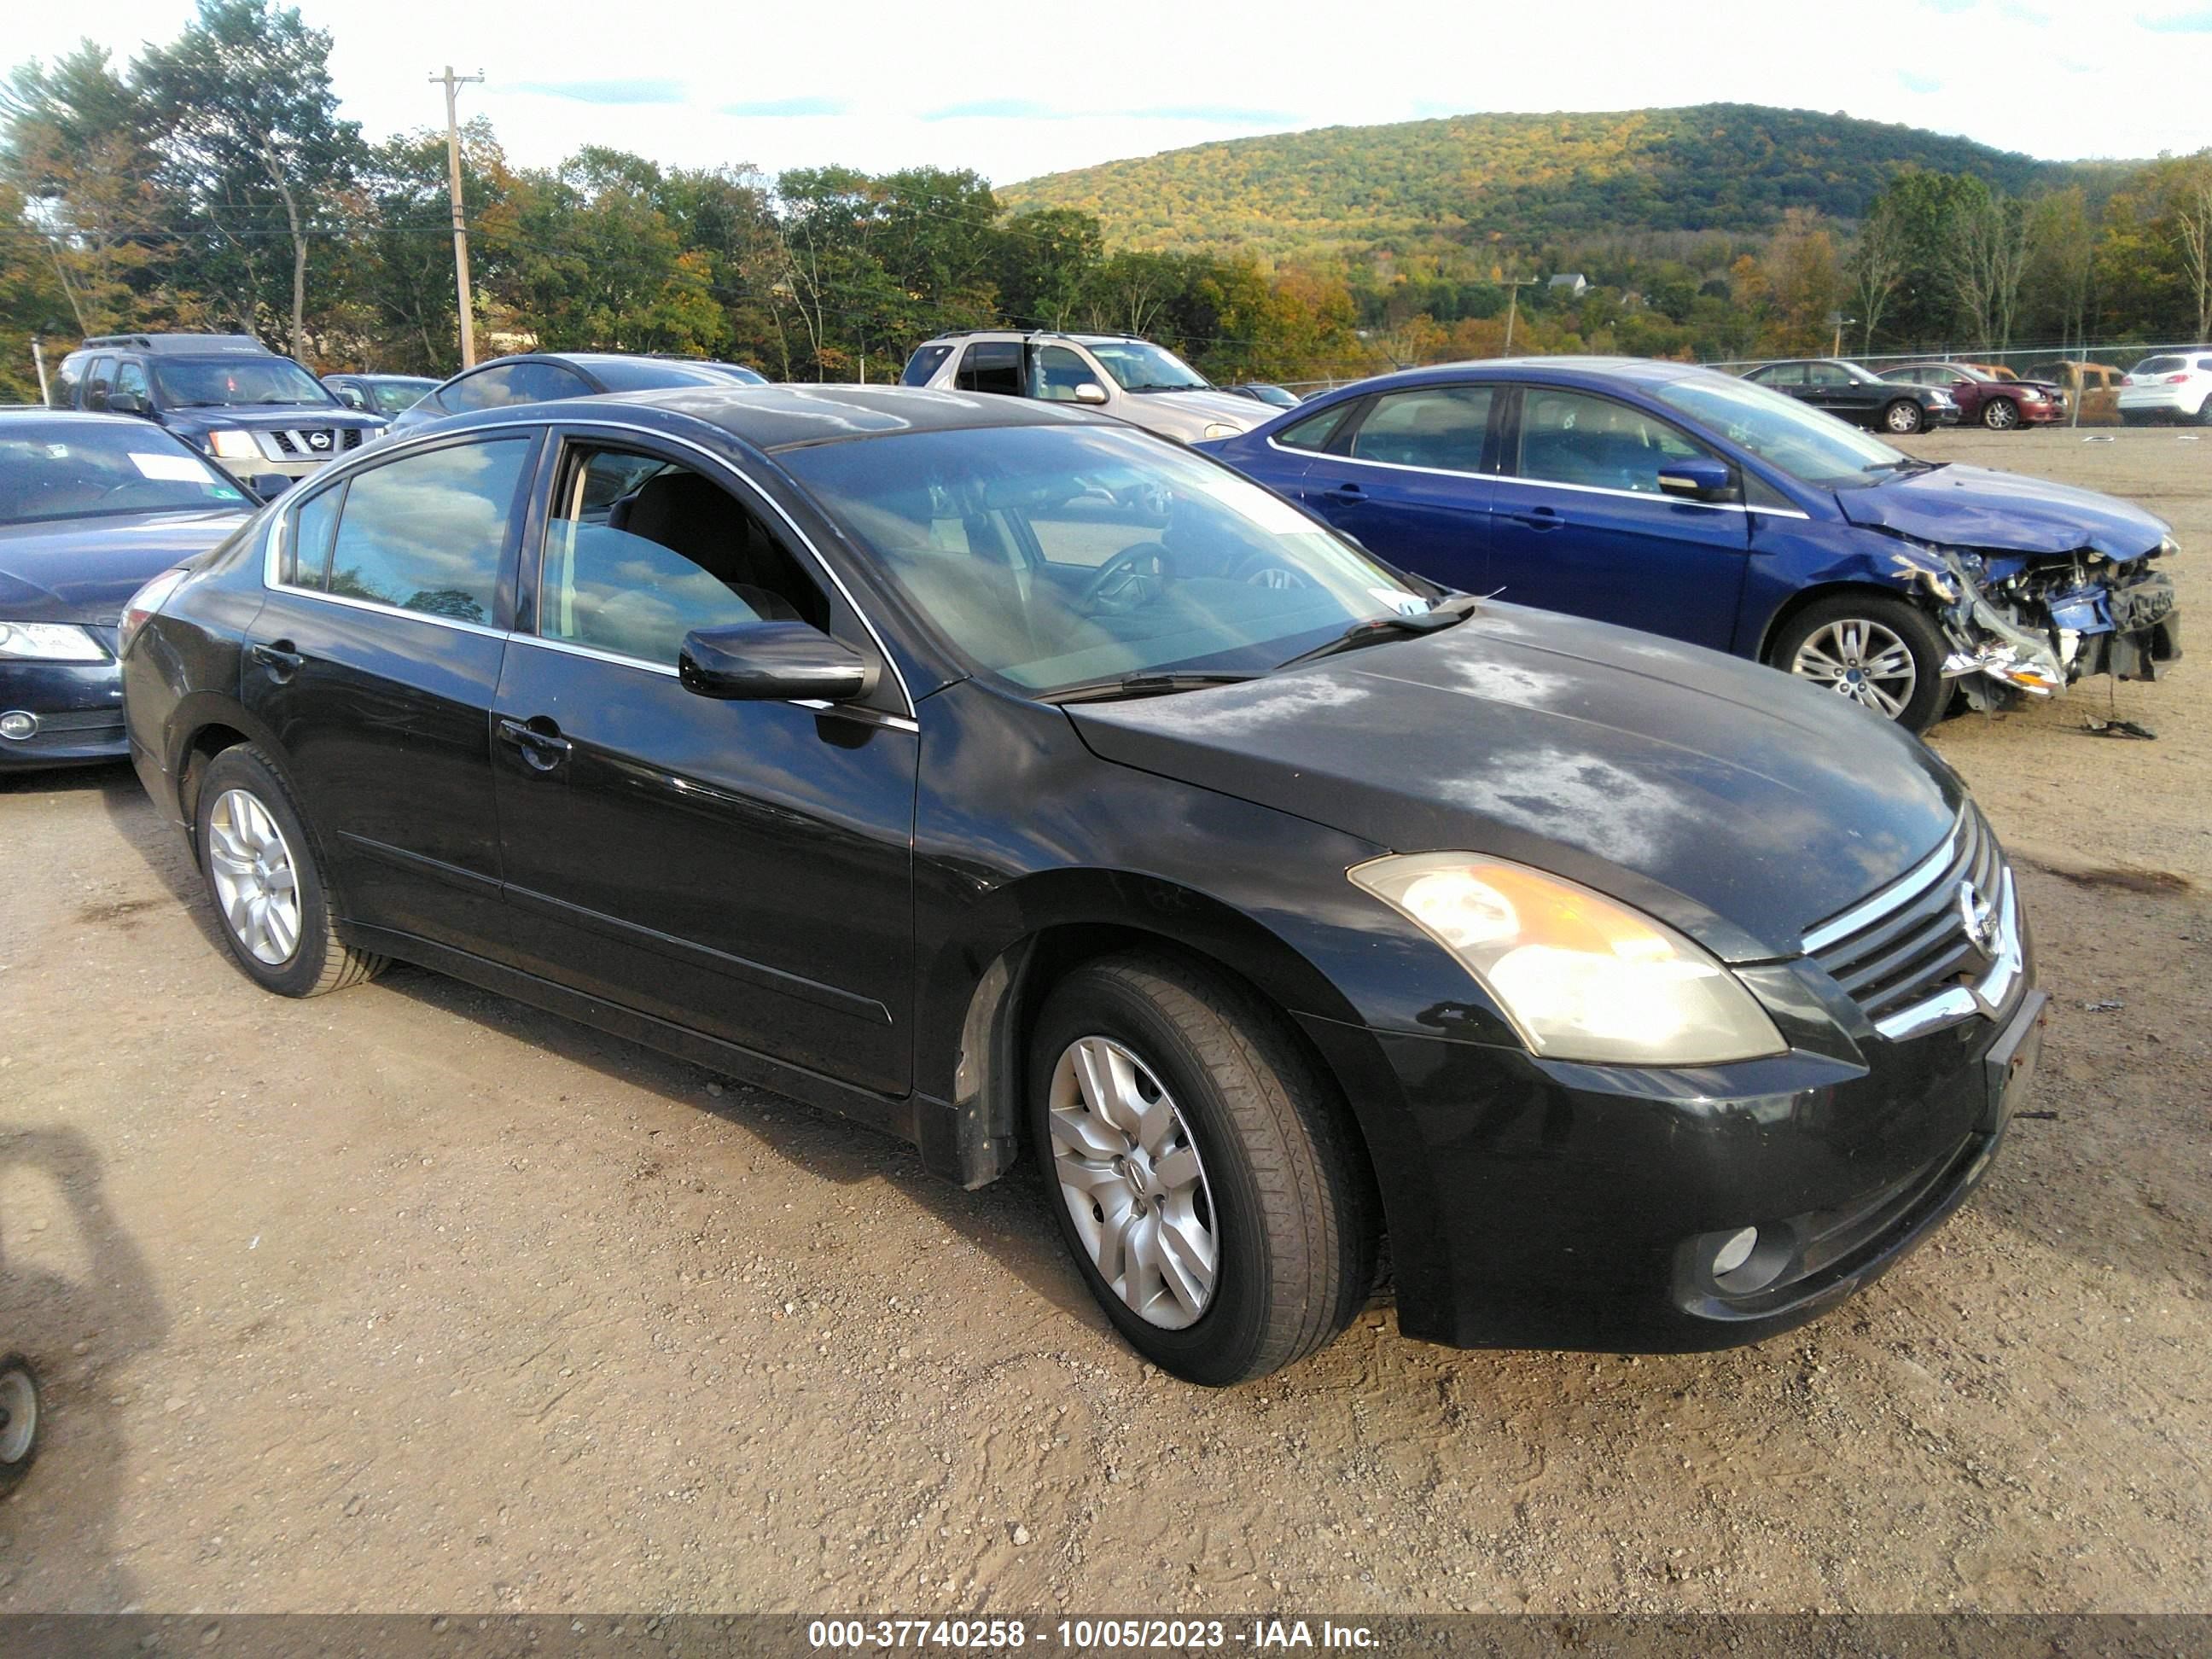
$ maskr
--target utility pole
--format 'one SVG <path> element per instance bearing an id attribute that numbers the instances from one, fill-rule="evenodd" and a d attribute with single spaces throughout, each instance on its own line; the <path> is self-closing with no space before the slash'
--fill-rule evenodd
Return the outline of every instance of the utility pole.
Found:
<path id="1" fill-rule="evenodd" d="M 441 74 L 428 77 L 431 82 L 444 84 L 447 102 L 449 159 L 449 188 L 457 280 L 461 364 L 464 369 L 475 366 L 472 308 L 458 134 L 457 97 L 459 85 L 483 82 L 484 75 L 457 76 L 449 64 Z"/>
<path id="2" fill-rule="evenodd" d="M 30 343 L 40 392 L 40 400 L 42 404 L 50 403 L 51 397 L 43 353 L 42 343 L 39 336 L 33 334 Z"/>
<path id="3" fill-rule="evenodd" d="M 1520 287 L 1532 284 L 1535 278 L 1509 279 L 1504 285 L 1509 287 L 1509 317 L 1501 356 L 1510 356 L 1517 313 L 1517 293 Z"/>

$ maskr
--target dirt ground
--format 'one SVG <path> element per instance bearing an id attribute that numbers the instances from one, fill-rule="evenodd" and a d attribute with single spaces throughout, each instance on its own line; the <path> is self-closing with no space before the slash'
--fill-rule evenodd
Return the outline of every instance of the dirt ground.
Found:
<path id="1" fill-rule="evenodd" d="M 1979 1197 L 1889 1278 L 1816 1325 L 1747 1351 L 1674 1358 L 1449 1351 L 1401 1340 L 1382 1302 L 1322 1355 L 1262 1385 L 1210 1394 L 1146 1371 L 1092 1309 L 1026 1178 L 970 1195 L 927 1176 L 910 1152 L 693 1068 L 418 970 L 305 1004 L 264 996 L 222 958 L 188 857 L 123 769 L 0 786 L 0 1333 L 45 1370 L 50 1437 L 29 1481 L 0 1508 L 0 1610 L 2203 1610 L 2212 1607 L 2212 996 L 2203 969 L 2212 937 L 2212 440 L 2126 432 L 1931 436 L 1928 455 L 2007 465 L 2136 497 L 2175 523 L 2191 658 L 2161 684 L 2118 687 L 2117 709 L 2157 731 L 2155 743 L 2088 736 L 2108 683 L 2009 719 L 1954 720 L 1935 734 L 2016 855 L 2054 1006 L 2039 1093 Z"/>

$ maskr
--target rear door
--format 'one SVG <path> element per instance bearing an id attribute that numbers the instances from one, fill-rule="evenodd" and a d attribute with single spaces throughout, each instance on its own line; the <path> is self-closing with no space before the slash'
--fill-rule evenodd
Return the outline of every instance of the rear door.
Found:
<path id="1" fill-rule="evenodd" d="M 1304 503 L 1384 559 L 1452 587 L 1477 591 L 1485 583 L 1491 560 L 1495 421 L 1500 400 L 1497 384 L 1486 382 L 1427 386 L 1381 393 L 1358 408 L 1356 423 L 1328 434 L 1328 450 L 1307 459 L 1295 490 Z"/>
<path id="2" fill-rule="evenodd" d="M 1027 383 L 1024 344 L 1018 341 L 982 341 L 967 345 L 954 378 L 956 390 L 1014 396 L 1026 395 Z"/>
<path id="3" fill-rule="evenodd" d="M 408 453 L 304 493 L 286 509 L 271 548 L 266 602 L 253 624 L 241 667 L 241 702 L 275 732 L 307 817 L 323 842 L 349 917 L 483 954 L 500 954 L 504 933 L 488 731 L 513 602 L 514 553 L 538 440 L 532 432 L 463 436 Z"/>
<path id="4" fill-rule="evenodd" d="M 849 706 L 711 700 L 684 689 L 676 665 L 685 632 L 764 617 L 804 620 L 881 660 L 880 647 L 821 565 L 757 493 L 715 463 L 681 446 L 580 428 L 563 434 L 540 544 L 526 555 L 523 612 L 499 685 L 493 720 L 501 854 L 520 966 L 592 995 L 886 1095 L 908 1088 L 912 995 L 912 827 L 920 738 L 904 691 L 884 661 L 873 699 Z"/>
<path id="5" fill-rule="evenodd" d="M 1509 465 L 1495 487 L 1496 548 L 1486 580 L 1506 600 L 1598 618 L 1725 650 L 1732 649 L 1748 554 L 1749 516 L 1739 503 L 1705 504 L 1672 498 L 1660 492 L 1656 477 L 1666 462 L 1697 455 L 1723 460 L 1705 445 L 1654 414 L 1593 392 L 1531 385 L 1520 389 L 1517 418 L 1507 439 Z"/>

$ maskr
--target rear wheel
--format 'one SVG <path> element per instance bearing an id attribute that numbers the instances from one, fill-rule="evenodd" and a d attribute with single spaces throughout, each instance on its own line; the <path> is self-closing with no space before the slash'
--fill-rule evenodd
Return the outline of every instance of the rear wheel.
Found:
<path id="1" fill-rule="evenodd" d="M 1035 1029 L 1030 1079 L 1031 1139 L 1057 1223 L 1087 1285 L 1121 1335 L 1147 1358 L 1189 1382 L 1224 1386 L 1266 1375 L 1321 1347 L 1351 1320 L 1374 1281 L 1376 1243 L 1371 1188 L 1364 1159 L 1322 1079 L 1279 1018 L 1250 993 L 1172 957 L 1146 953 L 1111 957 L 1077 968 L 1049 995 Z"/>
<path id="2" fill-rule="evenodd" d="M 37 1453 L 42 1401 L 35 1375 L 21 1354 L 10 1354 L 0 1362 L 0 1493 L 12 1489 L 27 1474 Z"/>
<path id="3" fill-rule="evenodd" d="M 367 981 L 383 969 L 384 958 L 350 949 L 338 938 L 332 922 L 329 884 L 319 855 L 281 776 L 258 749 L 243 745 L 225 750 L 209 765 L 199 789 L 197 819 L 201 866 L 228 947 L 242 969 L 266 990 L 293 997 L 313 996 Z"/>
<path id="4" fill-rule="evenodd" d="M 1777 636 L 1769 659 L 1773 665 L 1855 702 L 1915 732 L 1924 731 L 1939 719 L 1949 698 L 1941 670 L 1947 653 L 1941 634 L 1924 614 L 1907 603 L 1877 594 L 1846 594 L 1813 604 L 1791 620 Z"/>
<path id="5" fill-rule="evenodd" d="M 1898 399 L 1885 406 L 1881 416 L 1881 423 L 1886 430 L 1893 434 L 1908 434 L 1918 433 L 1924 424 L 1924 414 L 1918 403 L 1907 399 Z"/>
<path id="6" fill-rule="evenodd" d="M 1992 430 L 2008 430 L 2020 426 L 2021 418 L 2017 404 L 2008 398 L 1992 398 L 1984 406 L 1982 417 L 1985 427 Z"/>
<path id="7" fill-rule="evenodd" d="M 2209 426 L 2212 426 L 2212 394 L 2209 394 L 2200 406 L 2194 417 L 2197 424 Z"/>

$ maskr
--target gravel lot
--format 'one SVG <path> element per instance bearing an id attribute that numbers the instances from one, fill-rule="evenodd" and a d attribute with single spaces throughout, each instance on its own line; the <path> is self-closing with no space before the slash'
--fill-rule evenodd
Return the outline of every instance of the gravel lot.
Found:
<path id="1" fill-rule="evenodd" d="M 0 785 L 0 1345 L 29 1352 L 48 1382 L 48 1441 L 30 1480 L 0 1509 L 0 1611 L 58 1610 L 1335 1610 L 2212 1609 L 2212 1065 L 2205 960 L 2212 933 L 2212 440 L 2133 431 L 1933 435 L 1924 453 L 2015 467 L 2136 497 L 2175 523 L 2192 659 L 2160 685 L 2118 687 L 2116 708 L 2159 732 L 2150 744 L 2089 736 L 2108 683 L 2006 720 L 1957 720 L 1936 733 L 2017 857 L 2054 1004 L 2039 1096 L 1981 1194 L 1924 1250 L 1826 1321 L 1751 1350 L 1674 1358 L 1450 1352 L 1401 1340 L 1384 1302 L 1321 1357 L 1257 1387 L 1208 1394 L 1146 1372 L 1093 1311 L 1027 1179 L 970 1195 L 929 1178 L 908 1151 L 678 1063 L 415 969 L 313 1003 L 265 997 L 222 959 L 188 856 L 123 769 Z"/>

